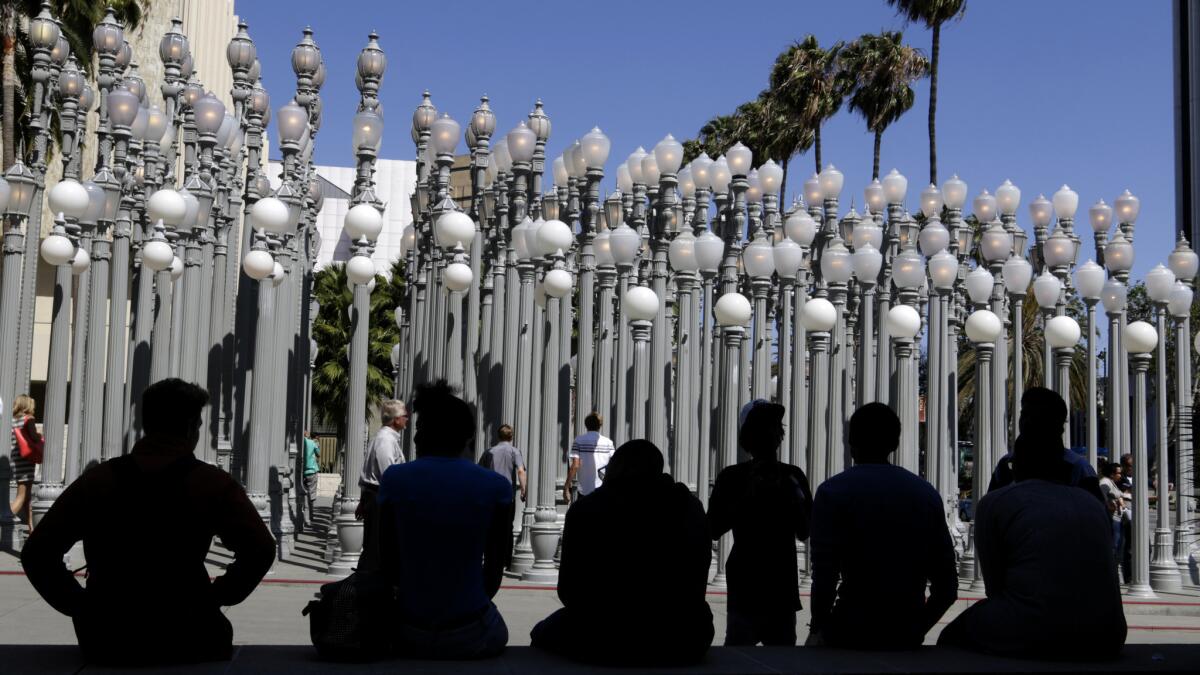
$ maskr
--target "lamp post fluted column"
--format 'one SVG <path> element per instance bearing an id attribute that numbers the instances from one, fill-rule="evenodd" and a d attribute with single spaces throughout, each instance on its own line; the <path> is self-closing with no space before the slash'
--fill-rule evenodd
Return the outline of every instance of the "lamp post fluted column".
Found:
<path id="1" fill-rule="evenodd" d="M 1150 585 L 1151 575 L 1149 556 L 1150 549 L 1149 486 L 1139 485 L 1133 490 L 1132 563 L 1132 573 L 1127 590 L 1129 597 L 1152 598 L 1158 597 Z M 1131 422 L 1132 426 L 1132 438 L 1133 460 L 1136 470 L 1135 479 L 1142 482 L 1142 468 L 1149 467 L 1147 445 L 1149 420 L 1146 414 L 1146 398 L 1148 394 L 1146 379 L 1152 355 L 1148 353 L 1129 353 L 1128 359 L 1134 371 L 1134 385 Z"/>
<path id="2" fill-rule="evenodd" d="M 1177 480 L 1177 495 L 1191 495 L 1195 463 L 1192 452 L 1194 437 L 1192 410 L 1192 363 L 1190 337 L 1190 313 L 1176 318 L 1176 373 L 1175 377 L 1176 393 L 1176 416 L 1175 433 Z M 1190 499 L 1177 497 L 1173 548 L 1174 560 L 1184 578 L 1191 579 L 1189 553 L 1191 528 L 1189 519 Z M 1185 283 L 1190 291 L 1191 279 L 1187 279 Z"/>
<path id="3" fill-rule="evenodd" d="M 994 345 L 990 342 L 976 343 L 976 365 L 975 438 L 976 444 L 974 462 L 972 493 L 973 505 L 977 508 L 980 499 L 987 489 L 986 481 L 991 477 L 985 467 L 993 467 L 993 418 L 991 378 L 991 367 Z M 979 558 L 975 549 L 975 521 L 973 517 L 971 525 L 971 550 L 968 556 L 971 562 L 972 576 L 970 588 L 974 593 L 984 591 L 984 581 Z"/>
<path id="4" fill-rule="evenodd" d="M 1169 446 L 1167 367 L 1167 303 L 1155 302 L 1155 327 L 1158 339 L 1156 358 L 1155 396 L 1156 420 L 1156 522 L 1150 566 L 1150 584 L 1155 591 L 1164 592 L 1178 591 L 1182 584 L 1179 569 L 1174 559 L 1173 540 L 1170 518 L 1169 493 Z M 1177 487 L 1182 483 L 1183 466 L 1178 466 L 1176 479 Z M 1179 501 L 1183 500 L 1183 491 L 1178 491 Z M 1187 344 L 1177 346 L 1187 351 Z"/>
<path id="5" fill-rule="evenodd" d="M 721 402 L 719 408 L 723 417 L 719 446 L 720 468 L 736 464 L 738 443 L 737 434 L 737 424 L 739 393 L 741 351 L 744 338 L 745 328 L 737 325 L 722 326 L 722 341 L 725 354 L 725 365 L 721 374 Z M 718 540 L 717 569 L 712 585 L 722 587 L 726 582 L 728 556 L 733 544 L 732 532 L 728 532 Z"/>
<path id="6" fill-rule="evenodd" d="M 66 418 L 66 391 L 68 380 L 67 355 L 71 337 L 70 312 L 72 297 L 71 280 L 72 276 L 71 263 L 55 265 L 55 288 L 52 315 L 49 360 L 46 384 L 45 405 L 43 421 L 45 454 L 42 470 L 43 477 L 34 494 L 32 508 L 35 526 L 75 475 L 64 472 L 62 449 Z M 66 235 L 66 223 L 59 215 L 51 234 Z M 65 460 L 69 463 L 72 457 L 69 451 Z M 36 264 L 37 260 L 26 260 L 30 264 Z"/>

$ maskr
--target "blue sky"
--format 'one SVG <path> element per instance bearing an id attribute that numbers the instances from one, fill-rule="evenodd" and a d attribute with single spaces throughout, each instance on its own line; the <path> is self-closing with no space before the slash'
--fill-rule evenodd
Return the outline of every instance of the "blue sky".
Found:
<path id="1" fill-rule="evenodd" d="M 415 154 L 409 135 L 412 110 L 428 87 L 438 108 L 465 124 L 480 95 L 488 93 L 502 133 L 523 119 L 540 96 L 554 125 L 548 149 L 551 157 L 596 124 L 614 141 L 608 173 L 639 144 L 649 148 L 667 133 L 690 138 L 711 115 L 729 112 L 764 88 L 773 58 L 792 41 L 814 33 L 823 44 L 885 29 L 904 29 L 906 41 L 928 53 L 931 35 L 922 25 L 907 26 L 883 0 L 804 2 L 796 0 L 659 2 L 612 0 L 603 3 L 526 1 L 372 2 L 361 0 L 295 0 L 288 3 L 242 0 L 237 7 L 258 47 L 264 82 L 276 107 L 287 101 L 296 86 L 288 55 L 305 25 L 312 25 L 329 69 L 315 159 L 321 164 L 353 165 L 349 124 L 359 97 L 354 86 L 355 59 L 370 30 L 377 30 L 389 62 L 381 93 L 387 122 L 380 156 L 407 160 Z M 1030 230 L 1027 202 L 1066 183 L 1080 194 L 1079 219 L 1098 198 L 1110 203 L 1126 187 L 1141 198 L 1134 275 L 1140 277 L 1172 249 L 1175 230 L 1171 2 L 969 0 L 964 18 L 943 28 L 938 116 L 939 180 L 956 173 L 969 184 L 971 197 L 1010 178 L 1022 191 L 1021 223 Z M 846 176 L 843 204 L 862 202 L 861 188 L 870 179 L 872 140 L 860 117 L 843 110 L 823 130 L 823 159 L 837 165 Z M 895 166 L 910 179 L 910 209 L 928 176 L 926 118 L 929 86 L 920 83 L 915 108 L 884 134 L 882 172 Z M 811 154 L 792 159 L 789 193 L 814 169 Z M 1093 255 L 1089 226 L 1084 225 L 1080 263 Z"/>

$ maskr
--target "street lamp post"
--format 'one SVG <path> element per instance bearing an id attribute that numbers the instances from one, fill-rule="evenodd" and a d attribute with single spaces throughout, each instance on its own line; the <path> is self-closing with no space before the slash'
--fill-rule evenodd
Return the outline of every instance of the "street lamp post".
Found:
<path id="1" fill-rule="evenodd" d="M 1153 326 L 1141 321 L 1136 321 L 1125 326 L 1124 334 L 1125 344 L 1134 373 L 1132 422 L 1133 457 L 1134 467 L 1148 467 L 1147 441 L 1148 431 L 1148 419 L 1145 411 L 1147 394 L 1146 377 L 1153 351 L 1158 343 L 1158 336 Z M 1134 491 L 1133 517 L 1132 576 L 1126 593 L 1133 598 L 1153 598 L 1158 597 L 1151 585 L 1150 548 L 1149 490 L 1139 486 Z M 1140 481 L 1143 474 L 1139 473 L 1136 477 Z"/>
<path id="2" fill-rule="evenodd" d="M 1177 495 L 1190 495 L 1193 491 L 1194 462 L 1192 455 L 1194 429 L 1192 423 L 1192 360 L 1189 342 L 1190 336 L 1190 317 L 1193 298 L 1193 287 L 1200 260 L 1190 247 L 1181 229 L 1176 247 L 1168 257 L 1168 265 L 1178 278 L 1169 300 L 1169 309 L 1176 322 L 1176 371 L 1175 436 L 1177 479 Z M 1190 578 L 1188 546 L 1190 500 L 1177 498 L 1176 503 L 1174 540 L 1174 559 L 1184 577 Z"/>
<path id="3" fill-rule="evenodd" d="M 1157 340 L 1156 358 L 1155 395 L 1156 421 L 1156 523 L 1153 542 L 1153 552 L 1150 564 L 1150 584 L 1155 591 L 1164 592 L 1178 591 L 1181 587 L 1181 578 L 1174 556 L 1169 503 L 1169 471 L 1168 450 L 1169 440 L 1167 388 L 1167 318 L 1168 304 L 1176 281 L 1174 272 L 1160 264 L 1147 273 L 1145 280 L 1147 295 L 1154 305 L 1155 329 Z M 1182 476 L 1183 468 L 1179 466 L 1176 476 Z M 1180 501 L 1183 494 L 1180 490 Z"/>
<path id="4" fill-rule="evenodd" d="M 714 308 L 715 319 L 722 328 L 722 338 L 725 355 L 725 366 L 722 372 L 720 413 L 722 417 L 718 469 L 737 464 L 738 435 L 739 371 L 741 360 L 739 352 L 742 347 L 745 326 L 752 318 L 752 305 L 743 295 L 736 293 L 725 293 L 717 301 Z M 725 533 L 718 542 L 717 574 L 711 583 L 716 586 L 723 586 L 726 582 L 726 565 L 733 541 L 732 533 Z"/>
<path id="5" fill-rule="evenodd" d="M 976 515 L 980 498 L 984 494 L 989 476 L 988 470 L 993 464 L 991 389 L 990 383 L 991 363 L 994 342 L 1003 336 L 1003 323 L 995 314 L 984 308 L 974 312 L 968 317 L 965 327 L 968 338 L 976 347 L 976 393 L 975 448 L 972 495 L 972 500 Z M 970 565 L 972 579 L 971 588 L 974 592 L 983 590 L 984 582 L 977 553 L 974 549 L 975 521 L 973 517 L 970 532 L 971 549 L 963 559 L 964 566 Z"/>

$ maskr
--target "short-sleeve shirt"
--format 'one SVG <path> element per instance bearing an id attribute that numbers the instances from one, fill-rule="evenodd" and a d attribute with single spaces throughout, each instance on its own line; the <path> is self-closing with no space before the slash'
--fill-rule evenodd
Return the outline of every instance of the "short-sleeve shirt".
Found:
<path id="1" fill-rule="evenodd" d="M 518 484 L 517 477 L 517 470 L 525 468 L 523 456 L 520 450 L 507 441 L 502 441 L 486 451 L 479 461 L 480 466 L 491 469 L 504 478 L 516 489 Z"/>
<path id="2" fill-rule="evenodd" d="M 319 452 L 319 446 L 315 440 L 308 437 L 304 438 L 305 456 L 304 476 L 315 475 L 319 470 L 318 458 Z"/>
<path id="3" fill-rule="evenodd" d="M 380 484 L 382 475 L 390 466 L 405 462 L 400 435 L 397 431 L 390 427 L 385 426 L 380 429 L 368 448 L 364 458 L 364 463 L 360 479 L 360 486 L 377 488 Z"/>
<path id="4" fill-rule="evenodd" d="M 607 465 L 615 449 L 612 441 L 597 431 L 589 431 L 576 438 L 572 444 L 569 456 L 571 460 L 578 458 L 580 462 L 580 468 L 578 473 L 579 491 L 580 495 L 586 495 L 602 485 L 602 479 L 600 473 Z"/>
<path id="5" fill-rule="evenodd" d="M 400 586 L 399 591 L 401 620 L 427 625 L 447 625 L 486 606 L 490 600 L 484 589 L 483 560 L 489 528 L 498 510 L 508 508 L 513 499 L 511 486 L 497 474 L 463 458 L 422 457 L 411 462 L 390 467 L 384 474 L 378 499 L 381 509 L 391 509 L 396 529 Z"/>

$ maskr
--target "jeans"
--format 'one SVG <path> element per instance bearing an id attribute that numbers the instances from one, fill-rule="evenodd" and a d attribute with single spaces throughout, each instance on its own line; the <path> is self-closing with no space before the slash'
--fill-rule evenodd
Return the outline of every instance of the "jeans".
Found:
<path id="1" fill-rule="evenodd" d="M 444 629 L 429 629 L 408 625 L 400 625 L 395 642 L 399 656 L 410 658 L 456 660 L 488 658 L 496 656 L 503 652 L 508 640 L 508 629 L 502 617 L 493 603 L 489 602 L 482 614 L 459 627 Z"/>

